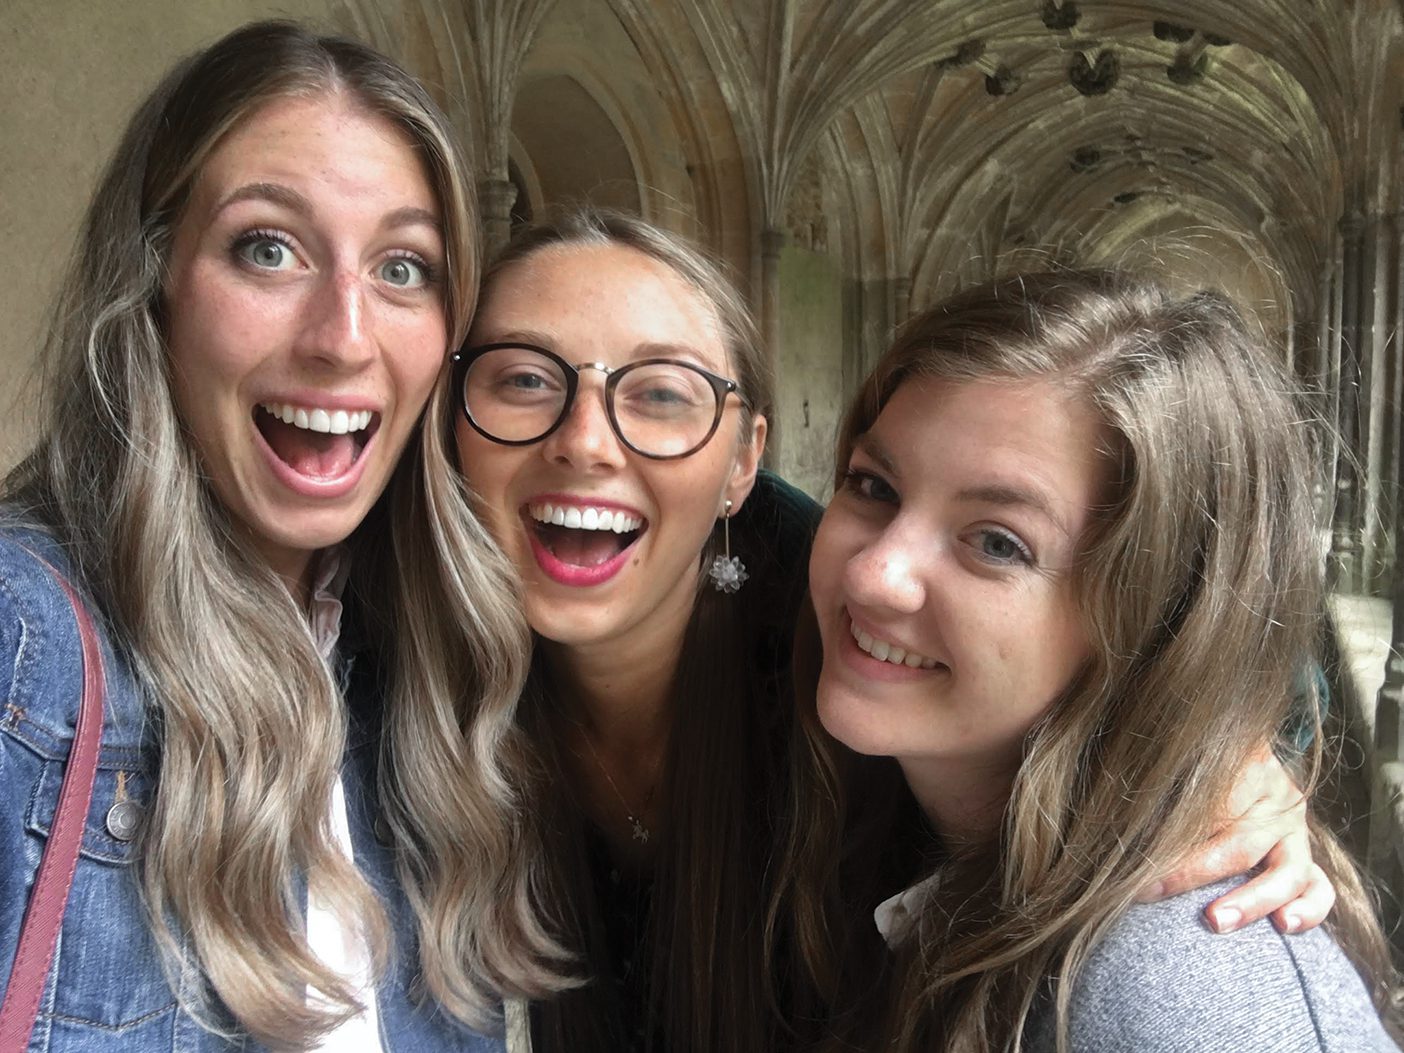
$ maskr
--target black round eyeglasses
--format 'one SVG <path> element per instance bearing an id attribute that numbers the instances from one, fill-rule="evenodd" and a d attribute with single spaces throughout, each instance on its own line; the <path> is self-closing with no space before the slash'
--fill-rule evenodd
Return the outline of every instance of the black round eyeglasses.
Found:
<path id="1" fill-rule="evenodd" d="M 572 365 L 547 348 L 521 343 L 492 343 L 458 351 L 452 356 L 454 389 L 460 393 L 461 408 L 469 424 L 483 436 L 502 445 L 521 446 L 544 440 L 566 420 L 576 399 L 582 371 L 595 370 L 605 375 L 604 404 L 612 431 L 627 448 L 644 457 L 661 460 L 685 457 L 702 448 L 717 430 L 728 394 L 733 393 L 746 405 L 736 382 L 684 361 L 665 358 L 642 359 L 616 368 L 593 362 Z"/>

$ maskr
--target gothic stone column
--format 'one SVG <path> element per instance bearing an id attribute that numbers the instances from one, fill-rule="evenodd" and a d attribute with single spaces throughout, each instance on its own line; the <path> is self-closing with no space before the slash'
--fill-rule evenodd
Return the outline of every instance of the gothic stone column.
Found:
<path id="1" fill-rule="evenodd" d="M 505 246 L 511 236 L 511 209 L 516 200 L 517 189 L 509 179 L 483 179 L 478 185 L 485 254 L 489 259 Z"/>
<path id="2" fill-rule="evenodd" d="M 761 232 L 761 289 L 760 318 L 762 342 L 771 367 L 777 405 L 769 421 L 766 462 L 778 468 L 781 464 L 782 437 L 779 425 L 779 402 L 782 397 L 782 381 L 780 355 L 781 326 L 780 321 L 779 273 L 781 252 L 785 244 L 786 236 L 784 231 L 768 227 Z"/>
<path id="3" fill-rule="evenodd" d="M 1341 222 L 1343 245 L 1341 282 L 1342 288 L 1337 423 L 1340 445 L 1336 468 L 1336 490 L 1332 532 L 1331 565 L 1333 584 L 1342 591 L 1357 591 L 1361 585 L 1361 539 L 1358 518 L 1360 475 L 1357 462 L 1361 456 L 1359 400 L 1361 371 L 1361 341 L 1362 271 L 1365 221 L 1362 215 L 1348 214 Z"/>

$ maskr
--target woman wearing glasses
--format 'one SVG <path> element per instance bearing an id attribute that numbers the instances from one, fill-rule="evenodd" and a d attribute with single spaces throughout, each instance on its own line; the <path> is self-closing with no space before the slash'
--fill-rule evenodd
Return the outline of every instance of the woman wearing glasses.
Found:
<path id="1" fill-rule="evenodd" d="M 818 506 L 758 469 L 770 406 L 770 380 L 746 308 L 717 269 L 683 242 L 633 218 L 587 211 L 526 232 L 488 271 L 468 342 L 455 361 L 460 464 L 490 524 L 523 576 L 528 619 L 537 637 L 532 669 L 520 712 L 525 823 L 520 865 L 537 869 L 548 915 L 574 961 L 561 971 L 560 992 L 534 1006 L 537 1052 L 639 1049 L 756 1051 L 799 1047 L 824 1016 L 794 949 L 809 935 L 771 926 L 766 913 L 773 852 L 810 802 L 787 808 L 793 705 L 788 685 L 789 647 Z M 1259 916 L 1296 895 L 1272 884 L 1237 901 L 1245 916 Z M 1298 908 L 1308 921 L 1325 914 L 1331 893 L 1319 890 Z M 1269 848 L 1248 846 L 1250 865 Z"/>
<path id="2" fill-rule="evenodd" d="M 457 428 L 461 464 L 492 525 L 524 577 L 526 608 L 538 642 L 519 720 L 529 737 L 538 769 L 528 791 L 537 821 L 545 895 L 570 951 L 584 958 L 573 973 L 605 978 L 538 1004 L 534 1021 L 538 1051 L 636 1048 L 651 1039 L 669 1049 L 773 1049 L 779 1044 L 768 1023 L 763 901 L 735 891 L 761 888 L 782 781 L 786 702 L 778 694 L 790 625 L 802 592 L 802 565 L 818 510 L 810 500 L 758 472 L 771 386 L 745 307 L 711 265 L 679 241 L 626 217 L 591 214 L 534 230 L 493 266 L 456 378 L 465 406 Z M 735 563 L 719 565 L 720 591 L 698 569 L 724 556 L 727 531 Z"/>

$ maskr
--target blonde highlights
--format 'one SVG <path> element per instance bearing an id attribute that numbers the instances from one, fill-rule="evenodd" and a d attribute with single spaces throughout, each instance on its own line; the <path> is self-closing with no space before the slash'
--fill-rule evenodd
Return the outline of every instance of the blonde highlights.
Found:
<path id="1" fill-rule="evenodd" d="M 339 775 L 347 738 L 345 703 L 289 590 L 241 538 L 206 481 L 173 402 L 163 328 L 162 286 L 173 233 L 203 162 L 229 132 L 279 96 L 341 94 L 400 130 L 422 160 L 438 200 L 446 249 L 445 306 L 452 345 L 461 339 L 475 302 L 478 271 L 475 200 L 448 123 L 413 77 L 365 46 L 277 21 L 244 26 L 178 66 L 141 106 L 126 131 L 93 199 L 44 347 L 46 426 L 34 452 L 5 480 L 6 500 L 50 525 L 62 540 L 144 690 L 159 756 L 159 784 L 140 839 L 140 881 L 173 986 L 209 1027 L 232 1026 L 275 1048 L 304 1048 L 357 1008 L 355 992 L 309 948 L 304 930 L 302 889 L 310 879 L 348 926 L 365 932 L 377 968 L 386 962 L 392 938 L 381 901 L 330 837 L 327 794 Z M 537 958 L 555 950 L 535 924 L 526 883 L 502 862 L 516 850 L 515 798 L 502 765 L 511 757 L 512 715 L 526 669 L 528 640 L 510 567 L 471 512 L 440 434 L 411 440 L 385 494 L 348 543 L 353 561 L 347 600 L 365 617 L 366 653 L 386 686 L 379 794 L 419 928 L 425 985 L 452 1013 L 481 1028 L 497 1022 L 495 979 L 530 990 Z M 194 991 L 182 983 L 192 972 L 204 978 Z"/>

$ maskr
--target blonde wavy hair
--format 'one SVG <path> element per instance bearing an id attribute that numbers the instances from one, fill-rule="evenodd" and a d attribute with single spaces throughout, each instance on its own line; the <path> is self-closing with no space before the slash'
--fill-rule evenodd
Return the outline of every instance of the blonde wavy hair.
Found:
<path id="1" fill-rule="evenodd" d="M 938 892 L 923 909 L 917 938 L 893 955 L 871 934 L 843 933 L 821 915 L 856 898 L 830 848 L 842 826 L 869 863 L 877 852 L 909 852 L 918 827 L 893 762 L 848 756 L 820 730 L 814 710 L 812 652 L 800 694 L 806 741 L 795 774 L 796 823 L 786 851 L 786 888 L 819 983 L 843 1003 L 843 977 L 885 1009 L 849 1017 L 871 1049 L 1018 1050 L 1025 1019 L 1047 978 L 1055 976 L 1060 1049 L 1067 1049 L 1066 1011 L 1073 984 L 1091 949 L 1152 881 L 1204 839 L 1250 755 L 1287 726 L 1324 628 L 1323 562 L 1313 498 L 1317 472 L 1310 417 L 1263 339 L 1217 294 L 1173 295 L 1154 284 L 1111 272 L 1064 272 L 1011 277 L 972 289 L 910 321 L 864 384 L 842 425 L 836 466 L 841 479 L 855 443 L 904 381 L 923 376 L 958 383 L 991 378 L 1051 380 L 1100 413 L 1113 442 L 1114 496 L 1089 529 L 1074 579 L 1093 654 L 1084 670 L 1028 738 L 996 843 L 943 860 Z M 1313 852 L 1339 891 L 1333 932 L 1369 980 L 1387 1021 L 1392 1017 L 1393 976 L 1383 937 L 1358 873 L 1336 837 L 1312 817 Z M 1299 770 L 1308 792 L 1316 781 L 1323 745 L 1317 707 L 1294 714 L 1317 725 Z M 907 858 L 906 883 L 932 866 L 929 858 Z"/>
<path id="2" fill-rule="evenodd" d="M 366 931 L 377 967 L 386 963 L 392 939 L 384 908 L 328 832 L 328 791 L 338 777 L 347 737 L 346 706 L 296 603 L 277 576 L 241 540 L 204 477 L 172 399 L 161 294 L 172 236 L 203 163 L 225 136 L 274 98 L 326 94 L 347 96 L 404 132 L 421 158 L 439 203 L 446 248 L 445 303 L 451 346 L 461 340 L 475 303 L 478 272 L 475 195 L 446 120 L 412 76 L 368 47 L 282 22 L 264 22 L 239 29 L 176 67 L 137 110 L 96 191 L 43 348 L 46 424 L 35 450 L 4 482 L 7 501 L 55 529 L 143 686 L 160 746 L 158 787 L 140 842 L 140 881 L 168 973 L 175 979 L 196 965 L 205 982 L 187 1004 L 212 1026 L 220 1019 L 212 995 L 255 1040 L 280 1048 L 305 1047 L 357 1008 L 355 991 L 309 949 L 302 919 L 304 878 L 314 878 L 345 921 Z M 481 1029 L 498 1022 L 497 987 L 535 993 L 543 961 L 559 953 L 534 917 L 530 869 L 520 866 L 513 715 L 531 651 L 513 573 L 475 516 L 450 458 L 447 428 L 431 427 L 411 441 L 383 497 L 348 543 L 354 560 L 347 600 L 359 611 L 384 690 L 378 797 L 415 918 L 424 985 L 450 1013 Z M 451 416 L 442 382 L 427 411 L 436 422 Z M 325 994 L 325 1004 L 308 1004 L 309 986 Z"/>

